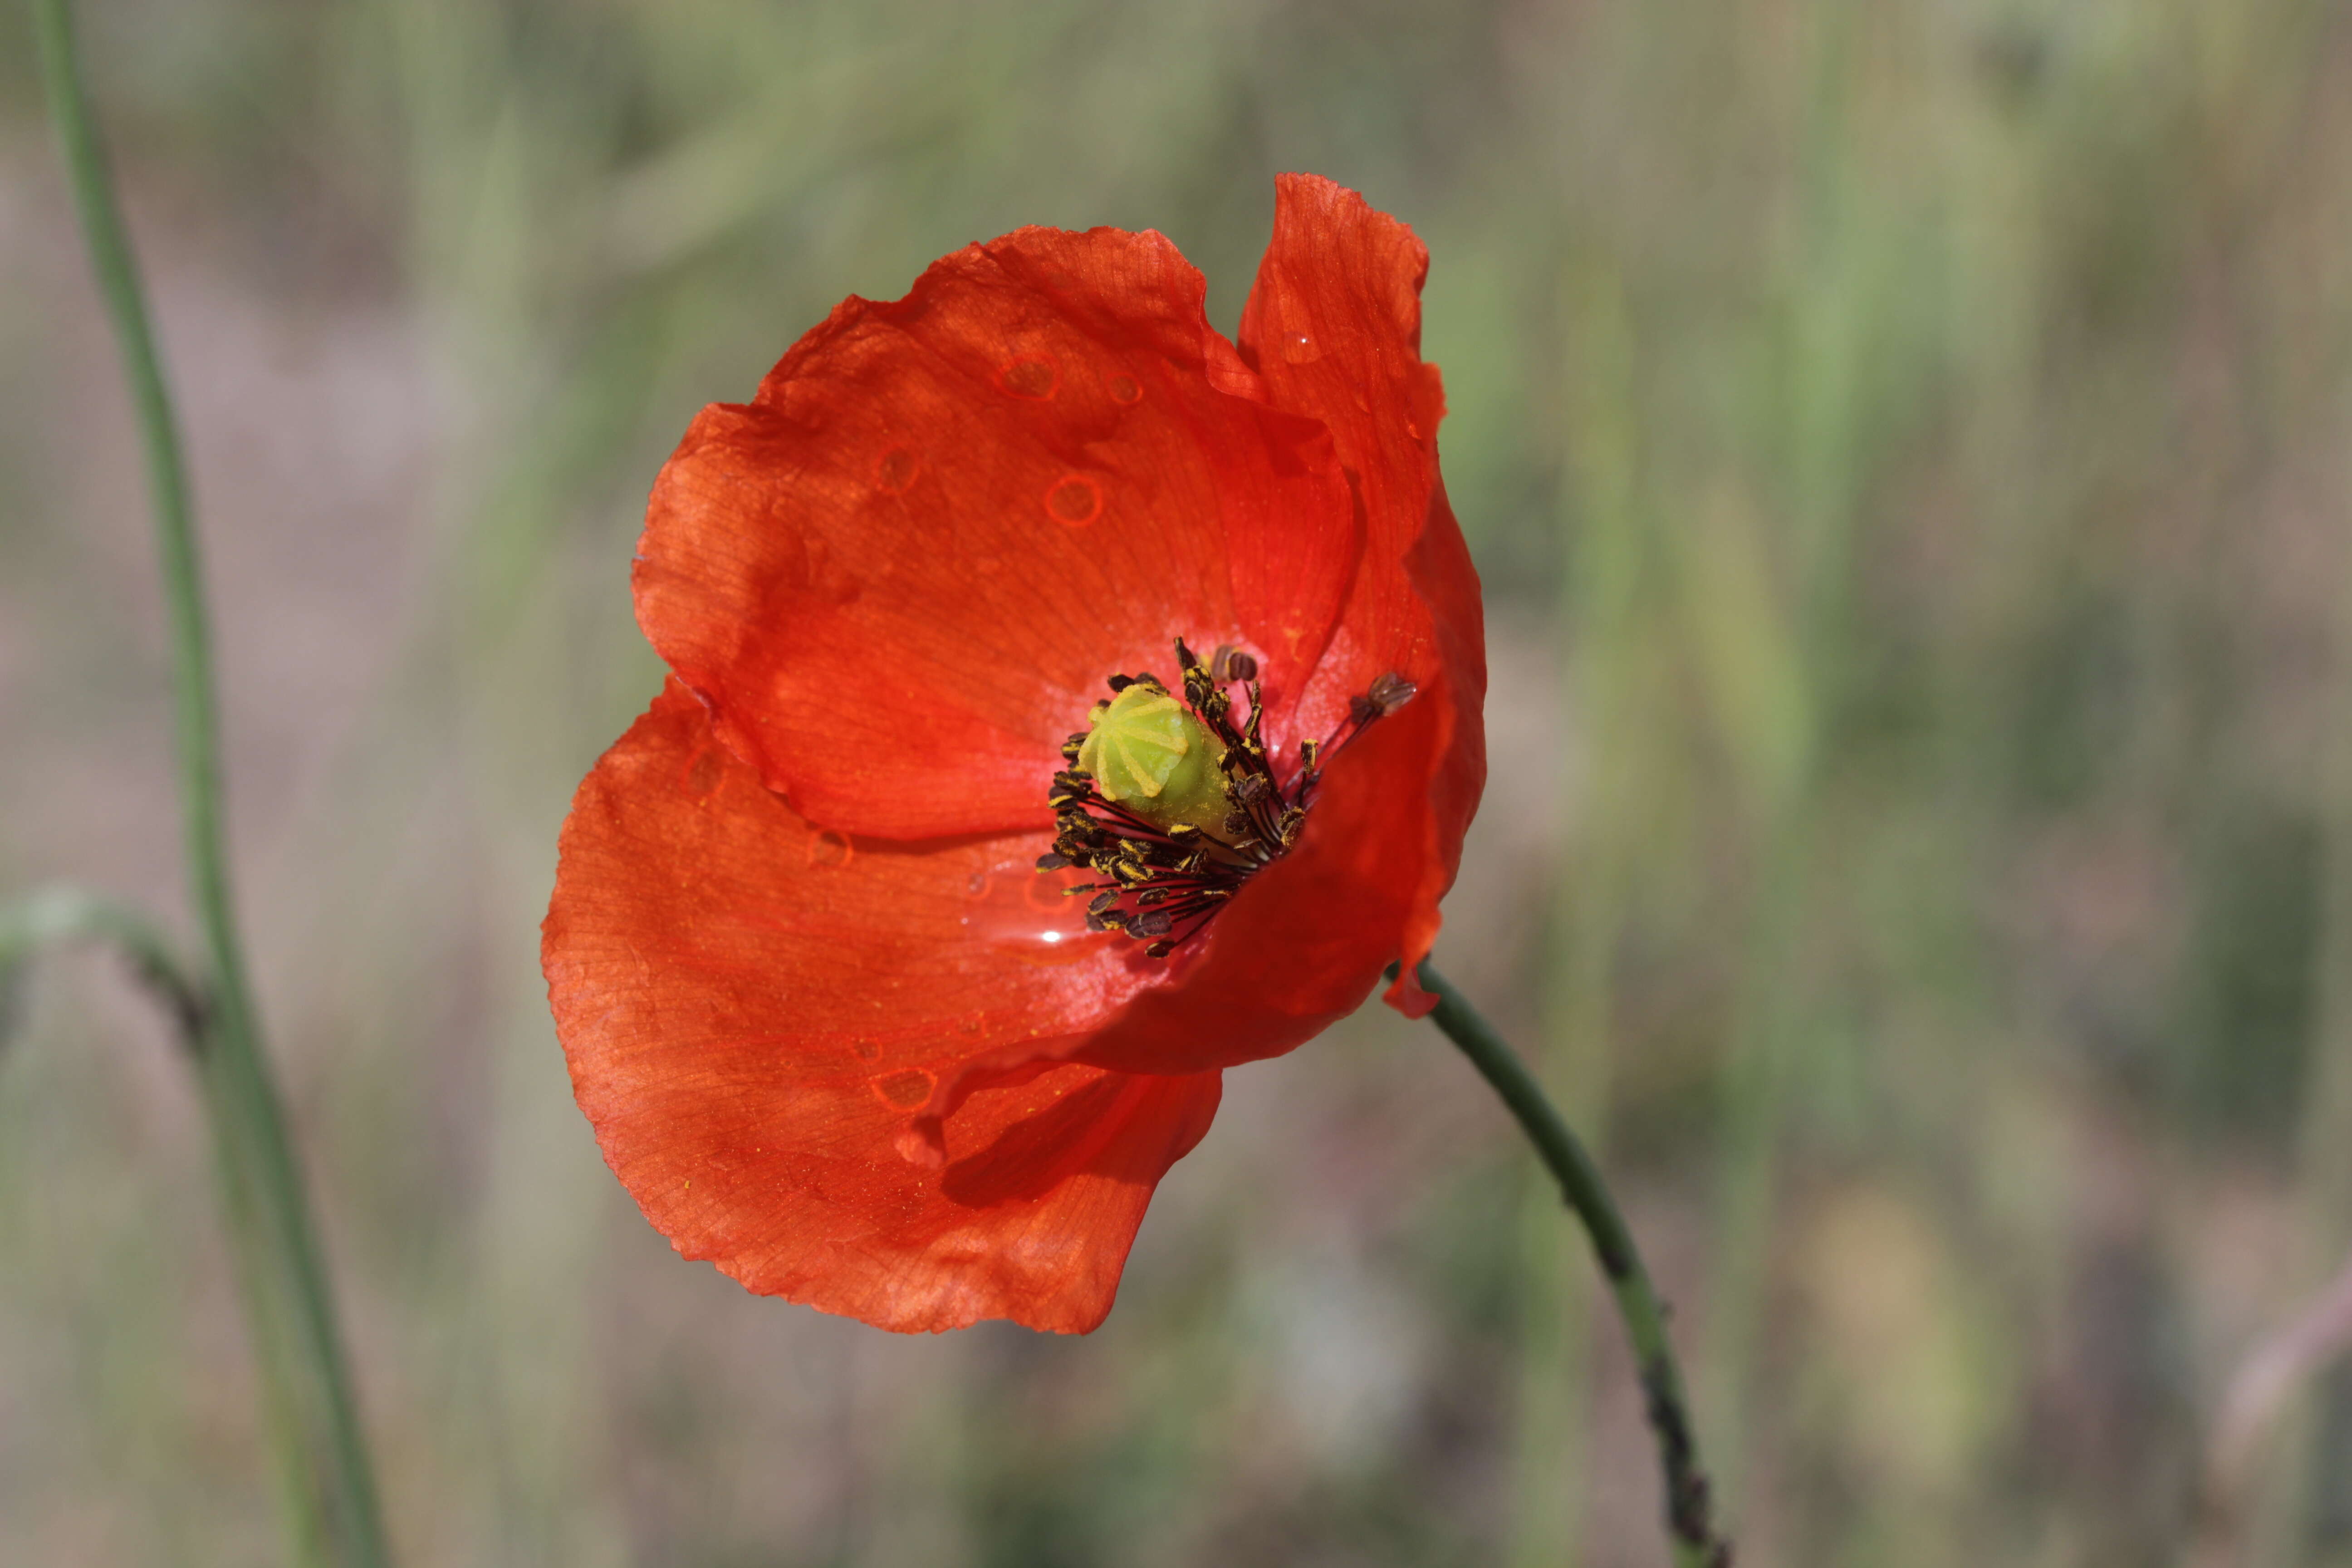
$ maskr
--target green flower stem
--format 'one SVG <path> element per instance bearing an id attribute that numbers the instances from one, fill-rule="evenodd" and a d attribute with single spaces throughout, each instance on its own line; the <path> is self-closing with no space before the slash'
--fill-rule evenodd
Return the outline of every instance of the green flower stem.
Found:
<path id="1" fill-rule="evenodd" d="M 213 1131 L 230 1233 L 277 1444 L 289 1468 L 291 1505 L 304 1560 L 364 1568 L 388 1563 L 375 1489 L 304 1186 L 262 1045 L 234 915 L 222 822 L 217 706 L 198 548 L 180 441 L 134 259 L 77 59 L 68 0 L 33 0 L 43 81 L 97 281 L 118 337 L 143 441 L 171 627 L 180 799 L 193 901 L 208 963 L 196 1068 Z"/>
<path id="2" fill-rule="evenodd" d="M 1670 1342 L 1666 1310 L 1649 1276 L 1628 1227 L 1595 1163 L 1517 1054 L 1433 965 L 1424 962 L 1416 972 L 1421 984 L 1439 999 L 1430 1019 L 1466 1056 L 1518 1121 L 1587 1232 L 1628 1334 L 1657 1444 L 1664 1482 L 1666 1522 L 1677 1568 L 1729 1568 L 1732 1547 L 1714 1528 L 1709 1484 L 1701 1466 L 1682 1376 Z"/>

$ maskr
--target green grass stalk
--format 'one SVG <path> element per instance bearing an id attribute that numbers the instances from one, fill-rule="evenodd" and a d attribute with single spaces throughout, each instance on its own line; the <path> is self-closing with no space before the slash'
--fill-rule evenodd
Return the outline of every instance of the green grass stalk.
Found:
<path id="1" fill-rule="evenodd" d="M 1739 618 L 1746 643 L 1726 668 L 1777 670 L 1776 702 L 1724 701 L 1723 722 L 1733 736 L 1756 816 L 1758 867 L 1732 1047 L 1720 1071 L 1723 1153 L 1714 1226 L 1717 1261 L 1703 1349 L 1726 1497 L 1736 1512 L 1755 1437 L 1749 1413 L 1780 1219 L 1780 1186 L 1790 1079 L 1803 1068 L 1810 1032 L 1800 964 L 1812 888 L 1826 721 L 1848 658 L 1845 635 L 1863 462 L 1861 361 L 1870 349 L 1870 297 L 1863 288 L 1846 99 L 1852 89 L 1852 8 L 1843 0 L 1828 0 L 1807 12 L 1807 90 L 1792 195 L 1802 260 L 1782 306 L 1780 353 L 1767 363 L 1779 469 L 1772 489 L 1781 505 L 1791 580 L 1778 606 Z"/>
<path id="2" fill-rule="evenodd" d="M 2352 1245 L 2352 584 L 2339 601 L 2334 709 L 2339 720 L 2321 761 L 2324 847 L 2321 931 L 2315 951 L 2317 1003 L 2307 1058 L 2308 1085 L 2297 1135 L 2297 1176 L 2304 1246 L 2298 1296 L 2308 1297 L 2342 1268 Z M 2315 1507 L 2323 1489 L 2319 1378 L 2294 1393 L 2263 1445 L 2263 1456 L 2246 1522 L 2242 1568 L 2288 1568 L 2307 1559 Z"/>
<path id="3" fill-rule="evenodd" d="M 1565 266 L 1559 302 L 1570 374 L 1561 513 L 1580 525 L 1562 576 L 1559 620 L 1573 638 L 1562 672 L 1570 708 L 1585 719 L 1580 745 L 1591 784 L 1561 799 L 1562 847 L 1539 996 L 1544 1037 L 1532 1066 L 1557 1102 L 1583 1127 L 1595 1157 L 1604 1151 L 1612 1071 L 1614 957 L 1627 920 L 1628 842 L 1638 833 L 1636 800 L 1649 758 L 1640 722 L 1643 689 L 1638 616 L 1649 551 L 1638 501 L 1638 421 L 1634 408 L 1633 328 L 1621 275 L 1605 260 L 1573 256 Z M 1586 1439 L 1592 1398 L 1590 1362 L 1593 1289 L 1559 1230 L 1550 1194 L 1530 1183 L 1521 1211 L 1522 1373 L 1511 1562 L 1520 1568 L 1570 1568 L 1580 1562 L 1591 1489 Z"/>
<path id="4" fill-rule="evenodd" d="M 146 459 L 171 634 L 179 793 L 193 904 L 205 950 L 207 1010 L 194 1055 L 213 1135 L 225 1208 L 277 1446 L 287 1467 L 297 1535 L 306 1560 L 373 1568 L 389 1562 L 374 1485 L 305 1188 L 262 1045 L 235 916 L 223 826 L 217 700 L 198 544 L 182 446 L 135 261 L 78 59 L 68 0 L 34 0 L 43 84 L 100 290 L 120 342 Z"/>

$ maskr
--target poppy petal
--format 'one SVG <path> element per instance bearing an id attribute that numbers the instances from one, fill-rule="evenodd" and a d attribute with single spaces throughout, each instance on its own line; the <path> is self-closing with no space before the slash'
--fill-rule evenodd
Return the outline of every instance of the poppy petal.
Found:
<path id="1" fill-rule="evenodd" d="M 1433 748 L 1423 829 L 1429 847 L 1406 925 L 1399 976 L 1385 995 L 1388 1001 L 1412 1018 L 1426 1016 L 1438 1000 L 1418 984 L 1417 967 L 1433 949 L 1442 921 L 1437 908 L 1458 871 L 1462 841 L 1482 797 L 1486 771 L 1484 713 L 1486 681 L 1483 606 L 1479 580 L 1440 479 L 1431 500 L 1431 522 L 1407 558 L 1408 572 L 1429 606 L 1438 676 L 1429 686 L 1442 710 L 1441 738 Z"/>
<path id="2" fill-rule="evenodd" d="M 1044 826 L 1044 793 L 1064 736 L 1082 727 L 1108 675 L 1168 668 L 1174 637 L 1252 647 L 1276 677 L 1269 707 L 1286 708 L 1322 652 L 1352 582 L 1364 535 L 1321 425 L 1255 401 L 1255 380 L 1204 319 L 1202 279 L 1160 235 L 1031 229 L 943 258 L 897 303 L 851 300 L 783 358 L 749 405 L 713 405 L 698 418 L 656 484 L 634 579 L 640 624 L 676 674 L 709 703 L 718 734 L 811 820 L 844 832 L 914 838 Z"/>
<path id="3" fill-rule="evenodd" d="M 1461 839 L 1484 789 L 1484 622 L 1477 578 L 1439 479 L 1435 435 L 1444 409 L 1440 374 L 1420 358 L 1420 291 L 1428 253 L 1406 226 L 1373 208 L 1358 194 L 1316 175 L 1280 175 L 1275 231 L 1242 320 L 1239 345 L 1276 406 L 1313 416 L 1327 426 L 1360 500 L 1366 522 L 1364 561 L 1342 623 L 1301 707 L 1307 722 L 1344 712 L 1347 700 L 1390 669 L 1406 675 L 1438 715 L 1427 781 L 1416 790 L 1410 832 L 1425 849 L 1399 949 L 1403 967 L 1389 1000 L 1416 1016 L 1434 1003 L 1412 979 L 1438 929 L 1437 903 L 1457 871 Z"/>
<path id="4" fill-rule="evenodd" d="M 584 780 L 566 824 L 542 950 L 552 1006 L 578 1097 L 609 1163 L 655 1226 L 687 1257 L 710 1260 L 748 1287 L 900 1331 L 941 1330 L 1001 1316 L 1040 1329 L 1085 1332 L 1108 1312 L 1129 1247 L 1158 1178 L 1206 1131 L 1221 1090 L 1216 1073 L 1142 1077 L 1076 1063 L 1046 1063 L 965 1096 L 946 1122 L 950 1159 L 941 1168 L 908 1162 L 897 1152 L 910 1116 L 966 1057 L 1019 1041 L 1067 1046 L 1143 982 L 1118 938 L 1087 936 L 1074 911 L 1030 866 L 1044 836 L 906 845 L 856 839 L 813 827 L 717 739 L 706 708 L 675 680 Z"/>

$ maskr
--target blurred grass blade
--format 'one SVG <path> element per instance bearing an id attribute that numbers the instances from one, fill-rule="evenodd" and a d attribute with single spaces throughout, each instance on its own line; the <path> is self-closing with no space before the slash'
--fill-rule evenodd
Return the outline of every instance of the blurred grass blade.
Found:
<path id="1" fill-rule="evenodd" d="M 196 1058 L 254 1346 L 287 1479 L 298 1544 L 305 1560 L 371 1568 L 388 1563 L 374 1487 L 302 1182 L 261 1045 L 232 907 L 221 813 L 216 701 L 197 543 L 179 437 L 135 263 L 79 68 L 68 0 L 34 0 L 43 82 L 96 279 L 120 342 L 145 452 L 172 636 L 179 784 L 190 881 L 210 969 L 205 988 L 211 1003 Z"/>
<path id="2" fill-rule="evenodd" d="M 1571 251 L 1559 285 L 1568 431 L 1559 499 L 1561 519 L 1581 523 L 1559 575 L 1559 624 L 1571 629 L 1562 674 L 1576 710 L 1588 714 L 1594 740 L 1586 794 L 1565 792 L 1559 802 L 1560 864 L 1556 872 L 1539 1007 L 1543 1025 L 1529 1067 L 1600 1158 L 1607 1150 L 1615 1026 L 1614 957 L 1628 921 L 1631 848 L 1639 842 L 1638 796 L 1643 783 L 1645 676 L 1638 608 L 1652 554 L 1639 500 L 1640 427 L 1635 398 L 1636 331 L 1622 272 L 1606 258 Z M 1524 1191 L 1519 1247 L 1524 1317 L 1513 1534 L 1508 1562 L 1516 1568 L 1573 1568 L 1580 1563 L 1593 1489 L 1587 1428 L 1596 1402 L 1589 1367 L 1594 1315 L 1593 1288 L 1571 1237 L 1559 1226 L 1556 1194 L 1531 1181 Z"/>

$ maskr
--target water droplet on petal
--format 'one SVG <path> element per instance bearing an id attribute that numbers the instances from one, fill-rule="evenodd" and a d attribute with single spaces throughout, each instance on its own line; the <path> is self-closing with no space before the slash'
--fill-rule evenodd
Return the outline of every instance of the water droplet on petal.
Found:
<path id="1" fill-rule="evenodd" d="M 861 1060 L 871 1061 L 879 1056 L 879 1047 L 870 1040 L 860 1039 L 853 1042 L 853 1050 Z"/>
<path id="2" fill-rule="evenodd" d="M 1065 896 L 1065 888 L 1089 880 L 1092 875 L 1081 868 L 1069 868 L 1055 874 L 1035 871 L 1034 846 L 1024 846 L 1032 852 L 1004 860 L 989 870 L 982 888 L 967 902 L 961 922 L 973 940 L 988 942 L 1010 959 L 1024 964 L 1057 967 L 1083 961 L 1113 939 L 1089 934 L 1085 928 L 1085 900 Z"/>
<path id="3" fill-rule="evenodd" d="M 1067 915 L 1073 905 L 1064 890 L 1070 885 L 1070 876 L 1081 877 L 1091 874 L 1082 868 L 1074 868 L 1067 876 L 1057 877 L 1045 873 L 1034 873 L 1025 881 L 1023 891 L 1023 902 L 1029 911 L 1056 920 Z"/>
<path id="4" fill-rule="evenodd" d="M 1010 395 L 1026 400 L 1041 401 L 1052 398 L 1058 389 L 1060 375 L 1058 366 L 1049 355 L 1033 354 L 1015 358 L 1000 369 L 996 377 L 1000 388 Z"/>
<path id="5" fill-rule="evenodd" d="M 894 495 L 903 494 L 912 486 L 919 471 L 920 464 L 915 454 L 904 447 L 893 447 L 884 453 L 876 465 L 875 482 L 883 492 Z"/>
<path id="6" fill-rule="evenodd" d="M 854 858 L 854 846 L 848 837 L 828 830 L 809 840 L 806 850 L 806 865 L 812 868 L 841 868 L 848 866 Z"/>
<path id="7" fill-rule="evenodd" d="M 1139 383 L 1132 376 L 1122 374 L 1112 377 L 1108 384 L 1108 393 L 1115 401 L 1123 405 L 1132 405 L 1140 401 L 1143 395 Z"/>
<path id="8" fill-rule="evenodd" d="M 1044 505 L 1055 521 L 1073 527 L 1086 526 L 1097 520 L 1103 509 L 1103 497 L 1100 484 L 1087 476 L 1072 474 L 1058 479 L 1045 493 Z"/>
<path id="9" fill-rule="evenodd" d="M 1277 340 L 1284 360 L 1292 363 L 1310 363 L 1319 358 L 1322 351 L 1308 334 L 1302 332 L 1283 332 Z"/>
<path id="10" fill-rule="evenodd" d="M 885 1075 L 869 1080 L 869 1085 L 885 1104 L 897 1110 L 910 1111 L 919 1108 L 929 1099 L 937 1080 L 935 1074 L 923 1069 L 910 1068 Z"/>
<path id="11" fill-rule="evenodd" d="M 696 755 L 689 765 L 687 779 L 687 787 L 688 795 L 698 800 L 709 795 L 718 785 L 723 765 L 715 751 L 704 751 Z"/>

